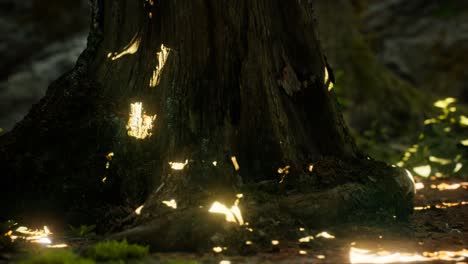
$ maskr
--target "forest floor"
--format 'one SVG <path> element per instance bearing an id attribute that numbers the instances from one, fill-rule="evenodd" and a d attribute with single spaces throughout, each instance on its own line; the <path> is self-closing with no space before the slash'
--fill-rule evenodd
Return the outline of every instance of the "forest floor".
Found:
<path id="1" fill-rule="evenodd" d="M 308 242 L 288 242 L 278 241 L 278 245 L 272 245 L 271 249 L 245 256 L 239 256 L 225 255 L 212 252 L 201 254 L 175 253 L 153 253 L 143 260 L 128 263 L 166 263 L 177 264 L 216 263 L 224 264 L 235 263 L 383 263 L 468 263 L 468 228 L 466 224 L 468 217 L 468 182 L 462 182 L 456 179 L 424 180 L 417 184 L 418 189 L 415 202 L 415 211 L 406 224 L 396 220 L 391 223 L 380 224 L 356 223 L 330 227 L 326 230 L 317 230 L 317 232 L 325 231 L 332 236 L 317 237 L 316 233 L 304 234 L 305 237 L 311 235 L 315 237 Z M 22 259 L 29 249 L 25 248 L 10 252 L 0 252 L 0 263 L 10 263 Z M 68 241 L 65 237 L 65 241 L 75 252 L 91 243 L 90 241 Z M 44 248 L 43 250 L 57 250 Z"/>

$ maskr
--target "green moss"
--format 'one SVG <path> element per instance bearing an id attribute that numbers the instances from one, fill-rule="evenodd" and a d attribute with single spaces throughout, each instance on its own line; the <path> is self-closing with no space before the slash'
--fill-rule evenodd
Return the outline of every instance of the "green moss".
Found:
<path id="1" fill-rule="evenodd" d="M 88 250 L 86 255 L 91 258 L 98 261 L 121 260 L 136 258 L 141 258 L 146 256 L 149 251 L 149 247 L 132 244 L 128 244 L 126 240 L 121 241 L 107 241 L 98 243 Z"/>
<path id="2" fill-rule="evenodd" d="M 95 263 L 93 260 L 81 258 L 73 253 L 71 250 L 46 250 L 39 253 L 39 254 L 35 253 L 34 255 L 29 258 L 19 262 L 21 264 L 91 264 Z"/>

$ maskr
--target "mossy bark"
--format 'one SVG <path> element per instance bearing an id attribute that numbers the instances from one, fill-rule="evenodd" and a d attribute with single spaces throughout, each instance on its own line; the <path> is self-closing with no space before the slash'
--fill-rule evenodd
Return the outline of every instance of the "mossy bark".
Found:
<path id="1" fill-rule="evenodd" d="M 4 162 L 0 168 L 9 191 L 2 193 L 2 201 L 18 201 L 1 206 L 6 212 L 27 215 L 41 215 L 48 211 L 65 214 L 76 221 L 95 217 L 102 218 L 107 205 L 124 205 L 134 208 L 145 201 L 142 217 L 130 219 L 139 227 L 122 233 L 130 239 L 143 240 L 141 230 L 154 246 L 188 232 L 184 220 L 208 218 L 207 206 L 216 199 L 229 204 L 236 193 L 262 182 L 272 183 L 280 200 L 278 210 L 290 218 L 305 219 L 311 224 L 338 219 L 360 207 L 365 211 L 382 207 L 391 210 L 403 207 L 406 215 L 409 211 L 412 197 L 410 181 L 404 174 L 382 164 L 370 161 L 375 170 L 371 181 L 367 180 L 368 165 L 354 168 L 350 178 L 335 172 L 340 164 L 361 164 L 365 157 L 360 154 L 342 119 L 333 94 L 327 90 L 328 82 L 324 82 L 326 65 L 316 32 L 316 24 L 311 3 L 307 1 L 204 1 L 200 0 L 170 1 L 119 1 L 94 1 L 92 27 L 87 48 L 72 71 L 51 85 L 45 97 L 14 130 L 0 139 L 0 154 Z M 151 137 L 137 139 L 128 135 L 126 125 L 129 118 L 130 103 L 142 102 L 147 114 L 157 114 Z M 197 247 L 197 241 L 216 232 L 218 225 L 209 225 L 204 228 L 192 225 L 195 241 L 176 243 L 168 249 Z M 308 166 L 321 161 L 330 156 L 337 162 L 320 173 L 311 173 Z M 308 201 L 315 204 L 302 217 L 297 210 L 287 209 L 295 204 L 305 206 Z M 178 204 L 177 212 L 168 211 L 160 202 L 174 198 Z M 290 168 L 282 184 L 276 170 L 286 165 Z M 184 170 L 173 170 L 169 162 L 186 162 Z M 310 187 L 293 197 L 291 192 L 305 183 Z M 168 48 L 169 53 L 163 64 L 159 59 L 162 47 Z M 313 208 L 334 207 L 328 212 L 314 213 Z M 235 169 L 230 159 L 235 156 L 241 168 Z M 381 187 L 377 193 L 370 183 L 375 181 Z M 387 201 L 382 203 L 359 203 L 363 200 Z M 111 161 L 105 157 L 111 151 L 114 155 Z M 160 72 L 158 82 L 154 80 L 154 73 Z M 346 196 L 358 190 L 359 196 Z M 271 206 L 267 204 L 259 207 L 258 211 Z M 196 208 L 205 207 L 203 214 Z M 252 218 L 257 210 L 252 207 Z"/>

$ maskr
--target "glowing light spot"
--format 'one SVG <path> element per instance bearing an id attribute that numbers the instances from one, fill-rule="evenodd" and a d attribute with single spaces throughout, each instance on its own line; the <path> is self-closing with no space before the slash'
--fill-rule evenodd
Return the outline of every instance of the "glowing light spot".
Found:
<path id="1" fill-rule="evenodd" d="M 322 237 L 328 239 L 333 239 L 336 237 L 332 235 L 325 231 L 320 233 L 319 232 L 316 236 L 318 239 L 318 237 Z"/>
<path id="2" fill-rule="evenodd" d="M 135 208 L 135 211 L 134 211 L 136 215 L 141 215 L 141 212 L 144 207 L 144 205 L 139 206 L 136 210 Z"/>
<path id="3" fill-rule="evenodd" d="M 307 243 L 314 239 L 314 237 L 312 236 L 305 236 L 307 237 L 303 237 L 298 240 L 300 243 Z"/>
<path id="4" fill-rule="evenodd" d="M 468 146 L 468 139 L 467 139 L 460 141 L 460 143 L 464 146 Z"/>
<path id="5" fill-rule="evenodd" d="M 273 245 L 279 245 L 279 241 L 277 240 L 272 240 L 271 243 Z"/>
<path id="6" fill-rule="evenodd" d="M 457 163 L 453 171 L 453 173 L 457 173 L 462 169 L 463 165 L 462 163 Z"/>
<path id="7" fill-rule="evenodd" d="M 214 167 L 215 166 L 216 168 L 217 164 L 217 161 L 213 161 L 212 163 Z"/>
<path id="8" fill-rule="evenodd" d="M 10 239 L 13 241 L 19 238 L 24 239 L 29 242 L 33 243 L 44 244 L 52 244 L 52 240 L 48 237 L 52 234 L 47 226 L 44 226 L 43 229 L 36 230 L 32 230 L 24 226 L 20 226 L 13 232 L 8 232 Z"/>
<path id="9" fill-rule="evenodd" d="M 111 152 L 107 154 L 106 157 L 107 162 L 106 163 L 105 168 L 108 169 L 110 168 L 110 160 L 111 162 L 114 155 L 114 154 L 115 153 Z"/>
<path id="10" fill-rule="evenodd" d="M 107 181 L 107 177 L 103 177 L 101 181 L 103 182 L 101 183 L 106 183 Z"/>
<path id="11" fill-rule="evenodd" d="M 413 171 L 419 175 L 423 177 L 429 177 L 431 173 L 431 166 L 429 165 L 425 165 L 423 166 L 413 167 Z"/>
<path id="12" fill-rule="evenodd" d="M 128 122 L 126 127 L 128 135 L 134 137 L 138 139 L 144 139 L 152 135 L 151 131 L 153 127 L 153 122 L 156 118 L 156 115 L 146 115 L 141 102 L 131 103 L 129 118 Z"/>
<path id="13" fill-rule="evenodd" d="M 453 162 L 452 161 L 452 160 L 440 158 L 434 156 L 430 156 L 429 159 L 432 162 L 437 163 L 443 165 L 447 165 Z"/>
<path id="14" fill-rule="evenodd" d="M 169 201 L 162 201 L 162 203 L 169 207 L 174 208 L 172 209 L 177 209 L 177 204 L 175 200 L 173 199 Z"/>
<path id="15" fill-rule="evenodd" d="M 303 250 L 299 250 L 298 254 L 299 253 L 301 255 L 307 255 L 307 251 Z"/>
<path id="16" fill-rule="evenodd" d="M 186 159 L 184 163 L 178 162 L 169 162 L 169 164 L 171 167 L 171 169 L 176 170 L 183 170 L 188 163 L 188 159 L 187 161 Z"/>
<path id="17" fill-rule="evenodd" d="M 158 63 L 155 68 L 152 74 L 149 85 L 151 87 L 155 87 L 160 83 L 160 79 L 162 70 L 163 69 L 171 50 L 163 45 L 162 43 L 160 52 L 157 53 L 157 57 Z"/>
<path id="18" fill-rule="evenodd" d="M 468 250 L 464 249 L 460 251 L 448 251 L 426 252 L 421 253 L 423 254 L 413 253 L 405 253 L 384 251 L 382 250 L 375 252 L 373 252 L 370 250 L 351 247 L 349 255 L 350 263 L 354 264 L 363 263 L 392 263 L 415 262 L 424 262 L 437 260 L 446 261 L 463 261 L 468 255 Z"/>
<path id="19" fill-rule="evenodd" d="M 455 190 L 461 188 L 468 188 L 468 182 L 461 182 L 459 183 L 452 183 L 454 184 L 442 183 L 437 185 L 433 184 L 431 185 L 431 189 L 437 189 L 441 191 L 446 190 Z"/>
<path id="20" fill-rule="evenodd" d="M 239 225 L 243 225 L 244 223 L 241 212 L 237 205 L 233 205 L 230 209 L 225 206 L 225 205 L 215 201 L 209 210 L 210 213 L 224 214 L 225 216 L 226 221 L 229 222 L 238 223 Z"/>
<path id="21" fill-rule="evenodd" d="M 109 58 L 111 58 L 111 60 L 116 60 L 120 58 L 125 55 L 129 55 L 134 54 L 138 51 L 141 40 L 141 38 L 136 35 L 135 35 L 130 42 L 121 52 L 117 53 L 118 52 L 110 53 L 106 56 Z"/>
<path id="22" fill-rule="evenodd" d="M 327 257 L 324 255 L 316 255 L 317 259 L 324 259 Z"/>
<path id="23" fill-rule="evenodd" d="M 222 247 L 213 247 L 213 249 L 212 250 L 216 253 L 220 253 L 224 250 L 223 249 Z"/>
<path id="24" fill-rule="evenodd" d="M 314 165 L 312 164 L 311 163 L 308 167 L 308 171 L 311 172 L 313 172 Z"/>
<path id="25" fill-rule="evenodd" d="M 218 263 L 221 264 L 231 264 L 231 261 L 227 260 L 222 260 Z"/>
<path id="26" fill-rule="evenodd" d="M 299 231 L 305 231 L 305 228 L 301 227 L 300 226 Z"/>
<path id="27" fill-rule="evenodd" d="M 253 244 L 252 241 L 246 241 L 245 244 L 248 245 L 252 245 Z"/>
<path id="28" fill-rule="evenodd" d="M 289 174 L 290 165 L 288 165 L 282 168 L 278 168 L 277 172 L 280 174 Z"/>
<path id="29" fill-rule="evenodd" d="M 446 99 L 436 101 L 434 104 L 435 107 L 442 108 L 446 108 L 451 104 L 457 101 L 456 100 L 455 98 L 448 97 L 450 98 L 444 98 Z"/>
<path id="30" fill-rule="evenodd" d="M 237 161 L 237 160 L 236 156 L 232 156 L 231 159 L 232 163 L 234 167 L 235 171 L 239 171 L 240 167 Z"/>
<path id="31" fill-rule="evenodd" d="M 47 248 L 65 248 L 69 246 L 66 244 L 53 244 L 51 245 L 47 245 Z"/>
<path id="32" fill-rule="evenodd" d="M 419 182 L 415 184 L 415 187 L 417 190 L 424 189 L 425 186 L 424 185 L 422 182 Z"/>
<path id="33" fill-rule="evenodd" d="M 460 118 L 459 122 L 461 126 L 466 127 L 464 126 L 468 126 L 468 117 L 467 117 L 463 115 L 461 115 Z"/>

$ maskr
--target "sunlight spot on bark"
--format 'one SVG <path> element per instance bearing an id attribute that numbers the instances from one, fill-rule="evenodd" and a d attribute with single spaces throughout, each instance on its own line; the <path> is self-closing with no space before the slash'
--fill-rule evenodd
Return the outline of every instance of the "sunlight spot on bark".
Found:
<path id="1" fill-rule="evenodd" d="M 105 168 L 108 169 L 110 168 L 110 162 L 112 159 L 114 155 L 114 154 L 115 153 L 111 152 L 107 154 L 106 157 L 107 162 L 106 163 Z"/>
<path id="2" fill-rule="evenodd" d="M 231 159 L 233 165 L 235 170 L 238 171 L 239 171 L 240 167 L 237 161 L 237 160 L 236 156 L 232 156 Z"/>
<path id="3" fill-rule="evenodd" d="M 315 236 L 318 238 L 320 237 L 328 239 L 333 239 L 336 237 L 332 235 L 325 231 L 324 231 L 319 233 Z"/>
<path id="4" fill-rule="evenodd" d="M 312 236 L 307 236 L 300 238 L 298 241 L 301 243 L 307 243 L 314 239 L 314 237 Z"/>
<path id="5" fill-rule="evenodd" d="M 306 250 L 299 250 L 299 252 L 297 252 L 301 255 L 307 255 L 308 254 Z"/>
<path id="6" fill-rule="evenodd" d="M 149 85 L 151 87 L 155 87 L 159 84 L 162 70 L 163 69 L 171 50 L 163 45 L 162 43 L 160 52 L 157 53 L 157 59 L 158 63 L 155 68 L 152 74 Z"/>
<path id="7" fill-rule="evenodd" d="M 243 224 L 244 226 L 244 221 L 242 215 L 242 214 L 238 206 L 240 200 L 243 196 L 242 194 L 238 194 L 235 202 L 234 205 L 229 208 L 223 204 L 216 201 L 214 202 L 209 210 L 210 213 L 224 214 L 225 216 L 226 221 L 229 222 L 237 223 L 242 226 Z"/>
<path id="8" fill-rule="evenodd" d="M 271 243 L 273 245 L 279 245 L 279 241 L 277 240 L 272 240 Z"/>
<path id="9" fill-rule="evenodd" d="M 413 167 L 413 171 L 419 175 L 423 177 L 429 177 L 431 173 L 431 166 L 429 165 L 425 165 L 421 166 Z"/>
<path id="10" fill-rule="evenodd" d="M 162 203 L 169 207 L 174 208 L 172 209 L 177 209 L 177 204 L 175 200 L 173 199 L 169 200 L 171 201 L 162 201 Z"/>
<path id="11" fill-rule="evenodd" d="M 212 250 L 216 253 L 221 253 L 223 250 L 223 248 L 218 246 L 219 247 L 213 247 L 213 249 Z"/>
<path id="12" fill-rule="evenodd" d="M 324 84 L 327 85 L 328 85 L 328 91 L 331 91 L 332 90 L 334 85 L 332 81 L 330 79 L 329 73 L 327 67 L 324 67 Z"/>
<path id="13" fill-rule="evenodd" d="M 181 163 L 183 162 L 169 162 L 169 164 L 171 167 L 171 169 L 176 170 L 183 170 L 188 163 L 188 161 L 186 158 L 185 162 Z"/>
<path id="14" fill-rule="evenodd" d="M 139 206 L 136 210 L 135 208 L 135 211 L 134 211 L 136 215 L 141 215 L 141 212 L 144 207 L 144 205 Z"/>
<path id="15" fill-rule="evenodd" d="M 112 60 L 116 60 L 120 58 L 125 55 L 134 54 L 138 51 L 141 40 L 141 38 L 137 35 L 135 35 L 127 46 L 120 52 L 107 53 L 109 54 L 106 56 Z"/>
<path id="16" fill-rule="evenodd" d="M 141 102 L 131 103 L 129 118 L 128 122 L 126 127 L 128 132 L 128 135 L 134 137 L 138 139 L 144 139 L 152 135 L 151 131 L 153 127 L 153 122 L 156 118 L 156 115 L 146 115 Z"/>
<path id="17" fill-rule="evenodd" d="M 437 260 L 446 261 L 463 261 L 468 255 L 468 250 L 464 249 L 459 251 L 442 251 L 417 253 L 411 253 L 393 252 L 382 250 L 374 251 L 367 249 L 363 249 L 351 247 L 349 253 L 350 263 L 354 264 L 363 263 L 393 263 L 416 262 L 424 262 Z"/>

